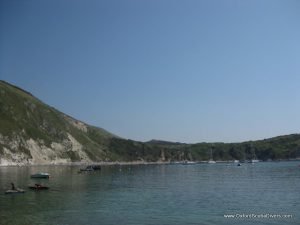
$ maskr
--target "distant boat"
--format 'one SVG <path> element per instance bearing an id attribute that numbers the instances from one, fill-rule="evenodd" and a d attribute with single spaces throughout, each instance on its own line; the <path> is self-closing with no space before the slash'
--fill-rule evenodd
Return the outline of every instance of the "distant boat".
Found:
<path id="1" fill-rule="evenodd" d="M 256 163 L 260 161 L 257 159 L 252 159 L 248 161 L 250 162 L 248 163 Z"/>
<path id="2" fill-rule="evenodd" d="M 239 160 L 234 160 L 233 163 L 239 163 Z"/>
<path id="3" fill-rule="evenodd" d="M 252 159 L 248 161 L 250 162 L 248 163 L 255 163 L 259 162 L 259 161 L 256 156 L 255 151 L 255 150 L 251 144 Z"/>
<path id="4" fill-rule="evenodd" d="M 193 161 L 185 161 L 181 164 L 186 165 L 190 165 L 197 164 L 197 162 Z"/>
<path id="5" fill-rule="evenodd" d="M 170 164 L 183 164 L 183 162 L 181 161 L 171 161 Z"/>
<path id="6" fill-rule="evenodd" d="M 99 165 L 90 165 L 85 168 L 81 168 L 79 172 L 79 173 L 82 172 L 86 172 L 97 171 L 101 170 L 101 166 Z"/>
<path id="7" fill-rule="evenodd" d="M 212 147 L 210 150 L 210 160 L 208 162 L 209 164 L 213 164 L 217 162 L 213 160 Z"/>
<path id="8" fill-rule="evenodd" d="M 32 189 L 33 190 L 48 190 L 49 188 L 49 187 L 38 184 L 33 185 L 35 186 L 29 186 L 28 188 Z"/>
<path id="9" fill-rule="evenodd" d="M 31 175 L 31 178 L 40 178 L 49 179 L 50 178 L 50 174 L 48 173 L 41 172 L 39 173 L 38 173 Z"/>

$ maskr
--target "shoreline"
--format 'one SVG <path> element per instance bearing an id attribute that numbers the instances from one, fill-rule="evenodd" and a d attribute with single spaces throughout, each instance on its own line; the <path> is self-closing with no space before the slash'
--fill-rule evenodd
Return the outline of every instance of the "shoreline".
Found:
<path id="1" fill-rule="evenodd" d="M 0 164 L 0 167 L 19 167 L 38 166 L 78 166 L 97 165 L 103 166 L 120 165 L 153 165 L 166 164 L 170 164 L 170 162 L 154 162 L 136 161 L 127 162 L 125 161 L 117 161 L 115 162 L 75 162 L 57 163 L 50 163 L 34 164 L 26 163 L 6 164 Z"/>
<path id="2" fill-rule="evenodd" d="M 89 165 L 110 166 L 114 166 L 121 165 L 119 166 L 134 165 L 174 165 L 178 164 L 186 165 L 205 164 L 209 164 L 208 161 L 158 161 L 154 162 L 140 161 L 132 161 L 128 162 L 124 161 L 106 162 L 102 161 L 104 162 L 74 162 L 58 163 L 54 163 L 32 164 L 29 163 L 25 164 L 21 163 L 11 164 L 0 164 L 0 167 L 13 167 L 44 166 L 85 166 Z M 300 158 L 297 158 L 293 159 L 281 159 L 270 161 L 260 161 L 256 163 L 269 162 L 287 162 L 300 161 Z M 232 164 L 236 164 L 238 163 L 233 161 L 235 160 L 222 161 L 224 160 L 218 160 L 220 161 L 215 161 L 217 165 L 218 164 L 222 164 L 227 163 Z M 237 162 L 239 163 L 248 164 L 250 162 Z"/>

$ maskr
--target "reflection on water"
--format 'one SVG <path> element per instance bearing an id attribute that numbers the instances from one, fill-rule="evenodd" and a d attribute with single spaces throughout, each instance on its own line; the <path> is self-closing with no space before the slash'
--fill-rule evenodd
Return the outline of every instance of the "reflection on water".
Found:
<path id="1" fill-rule="evenodd" d="M 259 224 L 300 224 L 300 171 L 299 162 L 288 162 L 272 163 L 243 164 L 240 168 L 233 164 L 225 164 L 167 165 L 106 166 L 97 172 L 77 174 L 79 167 L 71 166 L 43 166 L 21 167 L 0 167 L 0 196 L 0 224 L 6 225 L 45 224 L 71 225 L 101 224 L 105 225 L 114 224 L 142 225 L 159 224 L 171 225 L 180 224 Z M 294 218 L 284 219 L 274 219 L 240 218 L 236 219 L 224 218 L 224 214 L 291 214 Z M 5 190 L 9 189 L 12 181 L 17 186 L 26 190 L 26 194 L 10 195 L 4 195 Z M 26 187 L 38 182 L 51 187 L 49 191 L 31 191 Z M 51 174 L 51 179 L 32 180 L 29 175 L 38 172 L 47 172 Z"/>

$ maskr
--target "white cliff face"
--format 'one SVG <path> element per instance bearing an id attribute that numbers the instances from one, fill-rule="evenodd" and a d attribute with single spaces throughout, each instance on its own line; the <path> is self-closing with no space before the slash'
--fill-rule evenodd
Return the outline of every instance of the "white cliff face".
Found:
<path id="1" fill-rule="evenodd" d="M 11 141 L 8 137 L 2 136 L 0 133 L 0 144 L 6 146 L 2 148 L 2 154 L 0 157 L 0 165 L 11 165 L 26 164 L 27 161 L 28 163 L 28 157 L 25 153 L 21 152 L 18 152 L 18 149 L 20 145 L 24 140 L 18 136 L 16 135 L 14 135 L 14 137 Z"/>
<path id="2" fill-rule="evenodd" d="M 0 157 L 0 165 L 8 165 L 45 164 L 63 164 L 70 163 L 71 160 L 65 152 L 71 152 L 79 156 L 81 162 L 91 162 L 90 158 L 87 155 L 83 150 L 83 147 L 71 134 L 67 133 L 67 138 L 60 143 L 54 142 L 51 143 L 50 147 L 45 146 L 43 141 L 39 140 L 35 140 L 31 139 L 25 140 L 16 135 L 13 139 L 9 140 L 0 134 L 0 144 L 10 147 L 3 147 L 3 153 Z M 27 149 L 29 154 L 22 152 L 17 150 L 21 147 Z"/>
<path id="3" fill-rule="evenodd" d="M 0 132 L 0 143 L 2 146 L 2 152 L 0 151 L 0 165 L 16 165 L 57 164 L 64 164 L 72 162 L 71 155 L 75 155 L 79 160 L 81 162 L 91 162 L 91 160 L 85 152 L 84 153 L 83 146 L 69 133 L 67 133 L 67 137 L 60 143 L 56 142 L 52 142 L 50 145 L 46 146 L 43 140 L 35 140 L 31 138 L 29 139 L 25 139 L 25 131 L 20 132 L 19 134 L 15 133 L 12 137 L 5 137 Z M 87 125 L 80 121 L 74 119 L 68 116 L 64 115 L 64 117 L 68 123 L 77 129 L 86 133 L 87 133 L 88 129 Z"/>
<path id="4" fill-rule="evenodd" d="M 26 141 L 27 145 L 26 147 L 28 148 L 32 157 L 31 161 L 30 159 L 30 164 L 45 164 L 54 163 L 51 161 L 55 160 L 60 152 L 56 152 L 55 149 L 46 147 L 46 146 L 32 139 L 30 139 Z M 66 160 L 65 158 L 65 162 L 69 162 Z"/>
<path id="5" fill-rule="evenodd" d="M 0 81 L 0 161 L 0 165 L 42 164 L 51 164 L 66 163 L 78 161 L 83 162 L 90 162 L 91 158 L 97 161 L 104 159 L 106 153 L 102 150 L 108 148 L 109 142 L 109 138 L 113 136 L 104 130 L 90 126 L 81 121 L 77 120 L 42 102 L 30 93 L 20 88 L 10 84 L 4 81 Z"/>
<path id="6" fill-rule="evenodd" d="M 82 149 L 83 149 L 81 144 L 70 134 L 68 132 L 68 139 L 69 141 L 67 142 L 71 144 L 71 147 L 72 151 L 76 152 L 80 157 L 81 159 L 81 161 L 90 161 L 89 157 L 87 155 Z"/>
<path id="7" fill-rule="evenodd" d="M 3 157 L 0 158 L 0 165 L 6 166 L 11 165 L 23 165 L 28 164 L 28 156 L 26 154 L 22 153 L 15 153 L 8 149 L 9 148 L 4 147 L 3 150 L 4 152 Z"/>

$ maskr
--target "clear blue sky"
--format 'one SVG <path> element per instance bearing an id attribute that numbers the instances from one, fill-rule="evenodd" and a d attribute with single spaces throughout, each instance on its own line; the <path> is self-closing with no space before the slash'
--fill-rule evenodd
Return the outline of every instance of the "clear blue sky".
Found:
<path id="1" fill-rule="evenodd" d="M 299 133 L 300 127 L 300 1 L 294 0 L 225 0 L 79 0 L 0 0 L 0 78 L 19 86 L 31 92 L 46 103 L 80 120 L 103 128 L 122 137 L 142 141 L 157 139 L 192 143 L 217 141 L 232 142 L 261 139 L 291 133 Z"/>

